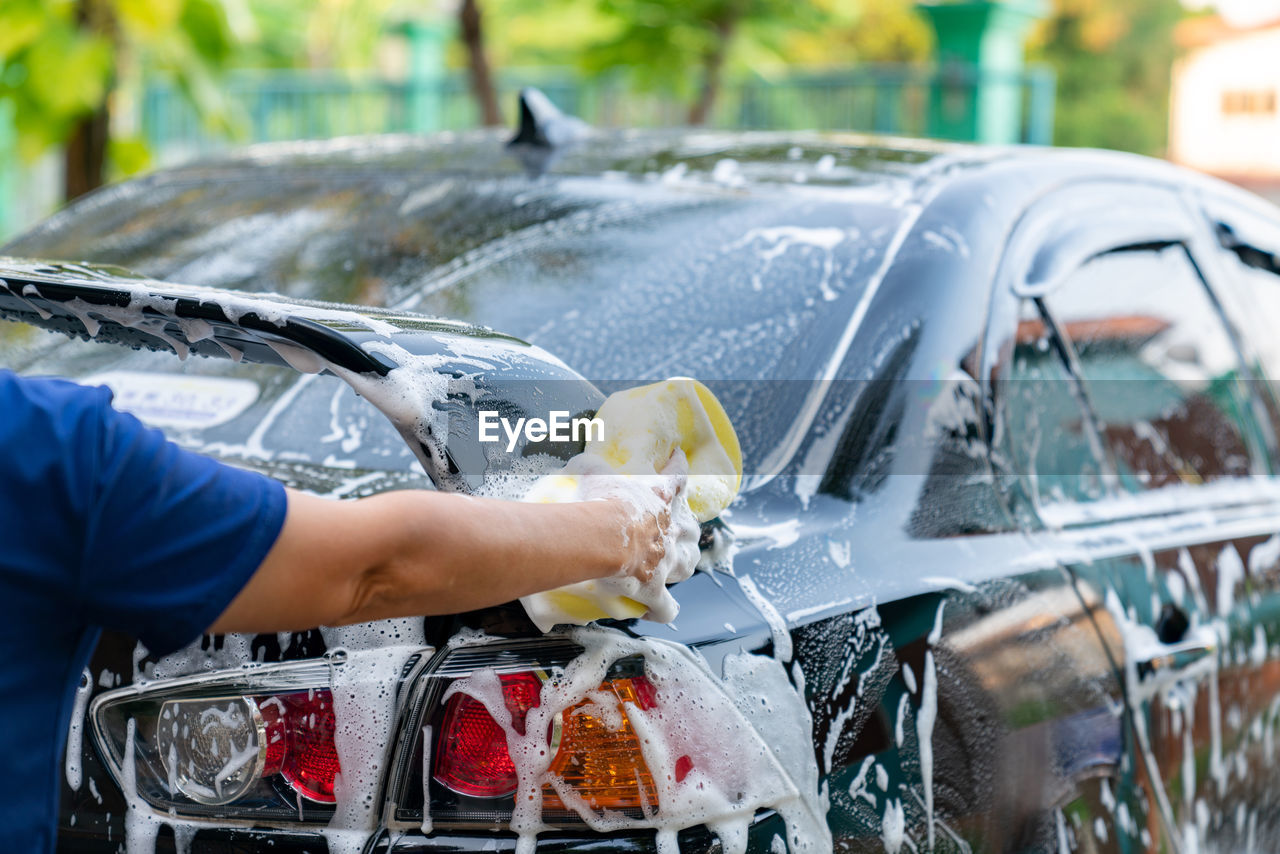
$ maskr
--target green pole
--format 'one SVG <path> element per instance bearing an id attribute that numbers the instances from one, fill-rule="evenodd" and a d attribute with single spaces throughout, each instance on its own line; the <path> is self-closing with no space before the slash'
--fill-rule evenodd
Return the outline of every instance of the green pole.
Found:
<path id="1" fill-rule="evenodd" d="M 929 133 L 945 138 L 992 143 L 1014 143 L 1020 141 L 1025 40 L 1033 23 L 1047 14 L 1046 0 L 978 0 L 974 2 L 930 3 L 919 6 L 936 31 L 938 71 L 931 87 Z"/>
<path id="2" fill-rule="evenodd" d="M 393 30 L 407 39 L 409 55 L 406 96 L 408 109 L 407 131 L 427 134 L 443 128 L 443 86 L 445 74 L 445 50 L 451 36 L 450 25 L 443 19 L 405 21 Z"/>

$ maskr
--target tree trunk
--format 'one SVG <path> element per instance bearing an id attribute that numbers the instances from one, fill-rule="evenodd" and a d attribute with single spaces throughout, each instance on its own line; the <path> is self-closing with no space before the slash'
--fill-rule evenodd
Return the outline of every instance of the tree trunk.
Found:
<path id="1" fill-rule="evenodd" d="M 64 201 L 68 202 L 103 185 L 106 154 L 108 146 L 110 124 L 109 107 L 110 95 L 114 80 L 109 79 L 103 93 L 102 100 L 92 112 L 79 118 L 75 123 L 64 150 Z M 77 0 L 75 12 L 78 27 L 82 30 L 105 34 L 115 40 L 115 29 L 109 6 L 94 0 Z"/>
<path id="2" fill-rule="evenodd" d="M 68 202 L 103 185 L 104 181 L 104 169 L 109 133 L 109 111 L 105 101 L 91 114 L 83 117 L 77 121 L 66 144 L 64 154 L 64 200 Z"/>
<path id="3" fill-rule="evenodd" d="M 487 126 L 499 126 L 503 124 L 489 65 L 484 48 L 484 36 L 482 26 L 482 14 L 477 0 L 462 0 L 459 9 L 460 34 L 468 55 L 468 67 L 471 90 L 481 111 L 483 124 Z"/>
<path id="4" fill-rule="evenodd" d="M 716 43 L 704 59 L 704 73 L 703 84 L 697 99 L 691 107 L 688 116 L 688 124 L 692 126 L 700 126 L 705 124 L 710 116 L 719 93 L 723 68 L 736 21 L 735 17 L 727 16 L 715 22 Z"/>

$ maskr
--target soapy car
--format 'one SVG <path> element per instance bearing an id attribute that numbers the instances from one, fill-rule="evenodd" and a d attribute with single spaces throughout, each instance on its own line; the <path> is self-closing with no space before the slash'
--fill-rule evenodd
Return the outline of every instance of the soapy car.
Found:
<path id="1" fill-rule="evenodd" d="M 1280 408 L 1268 379 L 1280 366 L 1280 220 L 1269 206 L 1226 186 L 1151 160 L 1103 153 L 957 147 L 841 135 L 595 132 L 563 152 L 527 133 L 543 175 L 530 176 L 493 133 L 267 146 L 119 184 L 75 204 L 2 248 L 0 365 L 111 385 L 119 402 L 185 445 L 335 499 L 406 487 L 506 494 L 583 446 L 522 438 L 513 449 L 480 440 L 479 411 L 510 418 L 589 417 L 610 392 L 675 375 L 698 377 L 721 400 L 741 439 L 742 490 L 728 510 L 703 526 L 700 571 L 670 588 L 680 610 L 671 625 L 631 618 L 541 633 L 518 603 L 470 614 L 276 635 L 211 637 L 159 662 L 127 636 L 104 636 L 72 710 L 59 836 L 60 850 L 328 851 L 1172 851 L 1280 849 L 1275 728 L 1280 722 Z M 381 415 L 368 400 L 389 387 L 411 405 Z M 194 720 L 211 728 L 205 741 L 174 737 Z"/>

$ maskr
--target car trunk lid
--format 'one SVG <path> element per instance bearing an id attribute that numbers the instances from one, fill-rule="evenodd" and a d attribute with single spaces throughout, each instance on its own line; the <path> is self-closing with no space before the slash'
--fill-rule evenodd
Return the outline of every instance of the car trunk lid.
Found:
<path id="1" fill-rule="evenodd" d="M 284 366 L 306 373 L 330 373 L 341 377 L 389 418 L 439 489 L 475 492 L 494 474 L 518 469 L 521 460 L 543 454 L 565 459 L 582 449 L 579 441 L 531 441 L 523 434 L 493 442 L 493 431 L 480 432 L 480 413 L 492 412 L 489 422 L 548 417 L 557 412 L 571 418 L 592 414 L 604 398 L 597 388 L 548 352 L 518 339 L 482 327 L 390 310 L 311 302 L 267 294 L 246 293 L 155 281 L 112 267 L 0 258 L 0 318 L 28 323 L 71 335 L 146 349 Z"/>

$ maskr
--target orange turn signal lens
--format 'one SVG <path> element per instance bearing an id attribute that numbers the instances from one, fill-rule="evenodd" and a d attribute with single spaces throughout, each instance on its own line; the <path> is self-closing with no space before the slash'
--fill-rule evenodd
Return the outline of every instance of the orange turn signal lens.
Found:
<path id="1" fill-rule="evenodd" d="M 626 713 L 625 704 L 629 703 L 644 711 L 657 707 L 656 689 L 644 676 L 608 680 L 589 698 L 563 712 L 562 732 L 559 749 L 549 769 L 567 784 L 594 810 L 637 810 L 650 814 L 658 809 L 658 797 L 651 772 L 643 758 L 639 739 Z M 565 808 L 561 799 L 549 786 L 544 789 L 544 808 Z"/>

